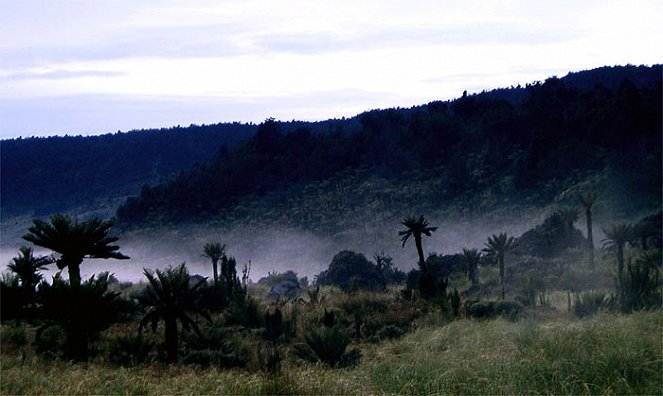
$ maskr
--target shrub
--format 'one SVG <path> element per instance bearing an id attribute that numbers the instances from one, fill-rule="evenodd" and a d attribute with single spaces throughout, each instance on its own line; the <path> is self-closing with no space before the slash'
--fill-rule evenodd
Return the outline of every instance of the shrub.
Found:
<path id="1" fill-rule="evenodd" d="M 25 325 L 17 321 L 13 321 L 9 326 L 2 326 L 0 334 L 0 339 L 3 345 L 9 344 L 18 347 L 22 346 L 26 344 L 27 340 Z"/>
<path id="2" fill-rule="evenodd" d="M 261 307 L 257 301 L 250 297 L 239 299 L 237 299 L 231 302 L 224 315 L 225 320 L 227 325 L 237 325 L 249 328 L 258 328 L 263 326 L 264 322 L 264 314 Z"/>
<path id="3" fill-rule="evenodd" d="M 574 300 L 573 312 L 577 317 L 581 318 L 589 316 L 608 306 L 609 304 L 609 300 L 605 292 L 595 291 L 590 291 L 580 294 L 576 294 Z"/>
<path id="4" fill-rule="evenodd" d="M 345 351 L 350 343 L 350 337 L 337 326 L 329 328 L 323 328 L 319 330 L 311 329 L 305 336 L 306 344 L 298 344 L 294 346 L 294 351 L 297 356 L 305 360 L 312 362 L 320 361 L 331 367 L 347 367 L 356 365 L 361 357 L 361 352 L 355 348 Z"/>
<path id="5" fill-rule="evenodd" d="M 381 271 L 363 255 L 350 251 L 344 250 L 335 255 L 330 264 L 328 270 L 324 271 L 317 276 L 316 281 L 317 285 L 332 285 L 337 286 L 344 291 L 348 291 L 354 286 L 359 289 L 377 290 L 382 291 L 386 289 L 385 280 Z"/>
<path id="6" fill-rule="evenodd" d="M 114 364 L 122 366 L 135 366 L 147 362 L 150 354 L 154 347 L 154 343 L 147 340 L 141 335 L 136 335 L 128 334 L 112 339 L 108 347 L 107 353 L 108 357 L 108 361 Z"/>
<path id="7" fill-rule="evenodd" d="M 393 324 L 388 324 L 379 329 L 373 336 L 369 338 L 369 341 L 374 342 L 378 342 L 382 340 L 399 338 L 407 332 L 402 328 Z"/>
<path id="8" fill-rule="evenodd" d="M 60 353 L 64 349 L 65 341 L 65 333 L 60 327 L 54 326 L 45 328 L 41 328 L 37 331 L 33 345 L 35 352 L 43 358 L 50 360 L 60 357 Z"/>
<path id="9" fill-rule="evenodd" d="M 244 354 L 240 352 L 233 341 L 229 332 L 216 324 L 200 334 L 194 333 L 189 333 L 184 340 L 186 350 L 181 363 L 188 364 L 196 364 L 205 367 L 211 366 L 211 365 L 228 368 L 245 366 L 248 360 Z"/>
<path id="10" fill-rule="evenodd" d="M 262 371 L 270 374 L 274 374 L 278 372 L 281 367 L 281 363 L 283 359 L 283 355 L 279 349 L 275 346 L 263 346 L 258 348 L 257 352 L 257 356 L 258 368 Z"/>
<path id="11" fill-rule="evenodd" d="M 637 310 L 647 309 L 661 306 L 662 299 L 661 286 L 661 278 L 659 269 L 660 263 L 660 253 L 656 254 L 650 254 L 644 253 L 633 262 L 629 261 L 626 274 L 622 278 L 618 280 L 617 284 L 622 312 L 628 313 Z"/>
<path id="12" fill-rule="evenodd" d="M 498 316 L 502 316 L 510 320 L 514 320 L 518 318 L 523 308 L 519 302 L 510 300 L 504 300 L 500 301 L 486 301 L 470 302 L 468 305 L 466 310 L 467 316 L 475 318 L 493 318 Z"/>

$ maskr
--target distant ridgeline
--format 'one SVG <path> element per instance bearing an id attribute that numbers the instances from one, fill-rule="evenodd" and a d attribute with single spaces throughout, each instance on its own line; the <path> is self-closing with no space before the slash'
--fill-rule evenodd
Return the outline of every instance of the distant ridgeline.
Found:
<path id="1" fill-rule="evenodd" d="M 139 196 L 130 198 L 117 211 L 118 220 L 125 226 L 216 219 L 225 222 L 237 220 L 270 221 L 292 226 L 306 226 L 333 234 L 340 218 L 382 213 L 395 218 L 452 204 L 479 210 L 509 202 L 548 203 L 562 191 L 580 183 L 598 188 L 612 179 L 613 194 L 637 192 L 624 200 L 633 211 L 660 208 L 661 186 L 661 65 L 651 67 L 606 67 L 555 78 L 521 87 L 501 89 L 406 109 L 373 110 L 359 115 L 360 127 L 356 133 L 342 133 L 342 125 L 326 133 L 312 133 L 307 123 L 287 133 L 280 123 L 269 120 L 260 125 L 254 136 L 162 184 L 143 188 Z"/>
<path id="2" fill-rule="evenodd" d="M 137 193 L 143 185 L 156 183 L 175 176 L 177 172 L 188 169 L 198 162 L 204 162 L 212 158 L 224 147 L 230 148 L 253 135 L 258 127 L 253 124 L 226 123 L 222 124 L 182 127 L 154 130 L 141 130 L 97 136 L 78 136 L 23 138 L 4 140 L 0 143 L 2 193 L 0 203 L 4 217 L 20 214 L 31 214 L 38 216 L 84 207 L 88 209 L 97 209 L 116 199 Z M 296 129 L 302 122 L 283 123 L 285 130 Z M 315 131 L 330 127 L 317 123 L 309 124 Z"/>
<path id="3" fill-rule="evenodd" d="M 337 233 L 341 217 L 352 217 L 360 223 L 364 216 L 398 218 L 411 213 L 430 213 L 444 206 L 476 212 L 519 201 L 531 204 L 548 203 L 560 192 L 579 183 L 598 187 L 607 180 L 620 180 L 617 187 L 639 193 L 625 200 L 634 210 L 661 206 L 661 65 L 650 67 L 639 66 L 609 67 L 574 73 L 521 87 L 504 88 L 411 108 L 369 111 L 352 118 L 313 123 L 267 121 L 260 125 L 234 123 L 121 133 L 92 137 L 59 137 L 4 140 L 0 145 L 2 191 L 0 201 L 3 217 L 25 213 L 42 216 L 83 206 L 93 208 L 110 204 L 132 194 L 117 210 L 118 221 L 124 227 L 139 227 L 148 224 L 203 220 L 269 222 L 318 229 L 325 233 Z"/>
<path id="4" fill-rule="evenodd" d="M 128 199 L 117 211 L 118 220 L 125 226 L 218 218 L 223 221 L 254 219 L 279 222 L 289 226 L 328 227 L 329 234 L 343 231 L 333 229 L 340 217 L 369 212 L 376 207 L 397 217 L 415 211 L 434 210 L 442 205 L 455 202 L 467 203 L 478 210 L 505 202 L 545 202 L 580 181 L 618 179 L 625 190 L 638 192 L 637 199 L 627 201 L 635 210 L 660 207 L 661 187 L 661 65 L 651 67 L 606 67 L 515 88 L 502 89 L 407 109 L 374 110 L 356 116 L 362 125 L 356 133 L 342 133 L 343 123 L 329 133 L 313 134 L 306 123 L 286 134 L 280 123 L 269 120 L 260 125 L 254 136 L 162 184 L 143 188 L 139 196 Z"/>

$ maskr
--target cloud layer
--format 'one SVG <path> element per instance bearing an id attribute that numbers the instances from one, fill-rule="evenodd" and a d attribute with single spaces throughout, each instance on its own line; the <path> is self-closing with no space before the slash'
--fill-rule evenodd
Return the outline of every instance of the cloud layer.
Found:
<path id="1" fill-rule="evenodd" d="M 650 64 L 660 62 L 660 50 L 663 46 L 663 29 L 657 19 L 663 8 L 657 1 L 612 2 L 606 1 L 536 3 L 523 0 L 500 2 L 479 1 L 470 3 L 417 1 L 256 1 L 229 2 L 207 1 L 141 1 L 117 0 L 103 4 L 85 1 L 52 2 L 4 0 L 0 22 L 0 137 L 62 133 L 83 134 L 151 126 L 227 121 L 259 121 L 268 116 L 314 120 L 347 115 L 376 107 L 408 106 L 457 96 L 464 90 L 473 91 L 530 82 L 570 71 L 615 64 Z M 123 117 L 124 109 L 135 109 Z"/>

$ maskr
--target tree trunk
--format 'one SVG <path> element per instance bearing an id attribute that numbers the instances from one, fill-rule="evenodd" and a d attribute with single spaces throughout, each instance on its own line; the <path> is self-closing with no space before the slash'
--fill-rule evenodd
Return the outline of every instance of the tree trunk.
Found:
<path id="1" fill-rule="evenodd" d="M 82 331 L 77 328 L 66 328 L 66 335 L 67 351 L 68 357 L 74 361 L 83 362 L 88 360 L 88 338 L 86 332 Z"/>
<path id="2" fill-rule="evenodd" d="M 587 207 L 586 211 L 587 223 L 587 233 L 589 256 L 589 268 L 592 269 L 594 268 L 594 246 L 593 242 L 592 221 L 592 216 L 591 209 Z"/>
<path id="3" fill-rule="evenodd" d="M 165 339 L 166 345 L 167 363 L 176 363 L 178 356 L 178 342 L 177 323 L 175 318 L 165 318 Z"/>
<path id="4" fill-rule="evenodd" d="M 476 287 L 479 285 L 478 278 L 477 269 L 478 271 L 477 265 L 476 263 L 472 263 L 469 268 L 469 276 L 471 281 L 472 287 Z"/>
<path id="5" fill-rule="evenodd" d="M 501 252 L 498 256 L 499 267 L 500 271 L 500 284 L 504 284 L 505 272 L 504 254 L 502 253 Z"/>
<path id="6" fill-rule="evenodd" d="M 425 262 L 422 243 L 422 239 L 421 235 L 414 235 L 415 243 L 417 249 L 419 260 L 420 269 L 423 269 L 425 266 Z"/>
<path id="7" fill-rule="evenodd" d="M 80 264 L 81 263 L 76 263 L 72 262 L 67 265 L 68 269 L 70 285 L 75 286 L 79 286 L 81 285 Z"/>
<path id="8" fill-rule="evenodd" d="M 624 267 L 624 253 L 623 249 L 624 247 L 622 243 L 617 243 L 617 251 L 618 271 L 618 276 L 620 280 L 620 282 L 623 277 Z"/>
<path id="9" fill-rule="evenodd" d="M 213 270 L 213 274 L 214 284 L 217 285 L 218 283 L 218 260 L 212 260 Z"/>

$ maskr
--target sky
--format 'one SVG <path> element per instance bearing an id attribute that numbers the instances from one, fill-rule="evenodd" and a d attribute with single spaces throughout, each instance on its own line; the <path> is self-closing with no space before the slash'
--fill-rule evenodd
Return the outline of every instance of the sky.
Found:
<path id="1" fill-rule="evenodd" d="M 267 118 L 311 121 L 353 116 L 369 109 L 410 106 L 459 97 L 466 89 L 469 93 L 531 82 L 606 65 L 651 64 L 663 62 L 663 1 L 562 0 L 558 1 L 511 0 L 493 1 L 402 0 L 280 0 L 203 1 L 149 0 L 0 0 L 0 138 L 59 135 L 90 135 L 135 129 L 224 122 L 259 122 Z"/>

